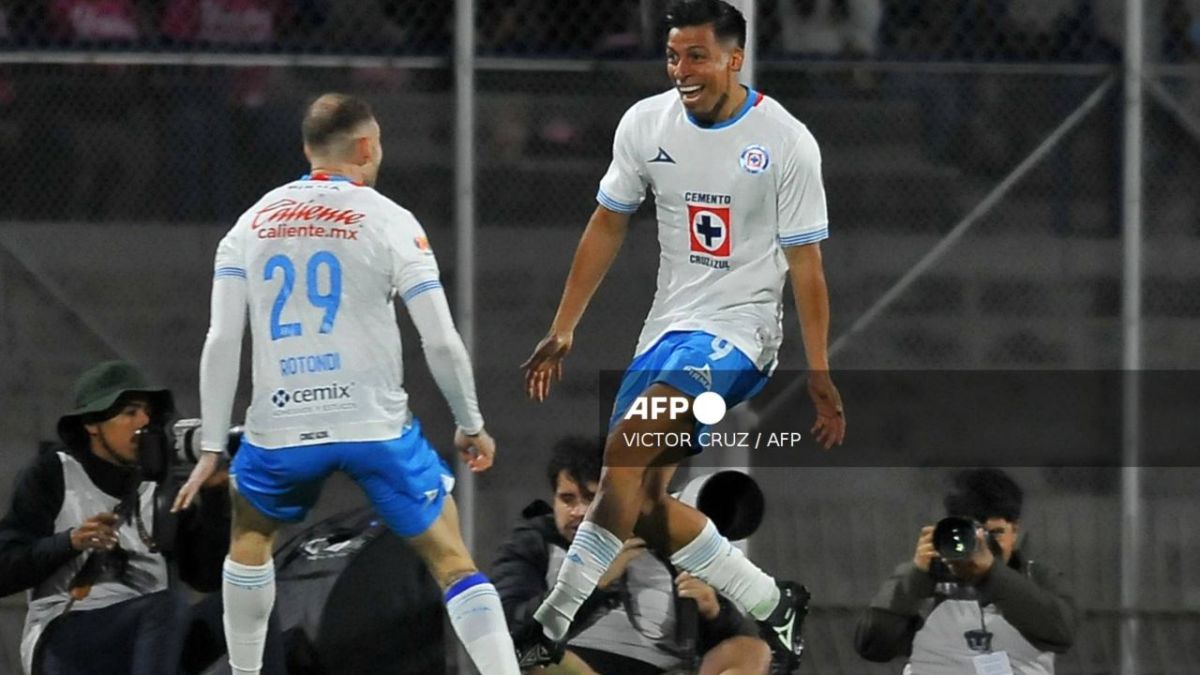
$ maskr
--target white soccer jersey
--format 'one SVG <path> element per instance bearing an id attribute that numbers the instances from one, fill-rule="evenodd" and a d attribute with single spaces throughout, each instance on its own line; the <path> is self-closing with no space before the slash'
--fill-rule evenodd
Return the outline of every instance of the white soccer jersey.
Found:
<path id="1" fill-rule="evenodd" d="M 394 311 L 394 297 L 398 294 L 407 302 L 421 293 L 440 287 L 438 266 L 421 227 L 413 215 L 373 189 L 344 180 L 319 176 L 289 183 L 266 194 L 238 220 L 217 248 L 214 277 L 245 279 L 253 348 L 253 398 L 246 416 L 246 435 L 252 444 L 270 448 L 328 442 L 379 440 L 398 437 L 409 415 L 402 373 L 401 341 Z M 223 432 L 205 429 L 206 437 Z"/>
<path id="2" fill-rule="evenodd" d="M 597 199 L 603 207 L 630 214 L 640 206 L 648 185 L 655 195 L 660 259 L 656 294 L 636 349 L 640 355 L 668 331 L 706 331 L 730 341 L 763 369 L 773 366 L 782 336 L 782 288 L 787 269 L 783 248 L 817 242 L 828 237 L 828 219 L 817 143 L 807 128 L 773 100 L 750 89 L 745 105 L 730 119 L 705 129 L 690 119 L 675 89 L 637 102 L 622 118 L 615 133 L 612 163 L 601 182 Z"/>

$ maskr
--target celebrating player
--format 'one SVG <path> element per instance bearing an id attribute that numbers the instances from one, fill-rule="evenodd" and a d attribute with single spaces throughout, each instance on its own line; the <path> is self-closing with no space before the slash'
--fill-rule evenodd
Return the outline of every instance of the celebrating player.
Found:
<path id="1" fill-rule="evenodd" d="M 595 210 L 580 241 L 552 327 L 525 365 L 528 396 L 544 401 L 572 345 L 574 329 L 619 250 L 630 220 L 650 186 L 655 197 L 661 253 L 656 296 L 617 396 L 599 489 L 551 591 L 536 613 L 543 632 L 518 636 L 521 665 L 552 662 L 575 614 L 626 541 L 635 533 L 671 555 L 672 564 L 707 582 L 748 610 L 763 626 L 779 661 L 794 664 L 802 647 L 798 629 L 808 595 L 797 583 L 777 582 L 744 557 L 703 514 L 669 497 L 665 490 L 680 460 L 693 449 L 634 447 L 628 439 L 652 437 L 645 432 L 693 432 L 696 419 L 624 419 L 637 397 L 689 397 L 714 390 L 731 406 L 756 395 L 774 367 L 782 333 L 782 287 L 786 275 L 791 281 L 809 367 L 808 388 L 818 415 L 811 432 L 826 449 L 844 440 L 845 420 L 839 394 L 830 377 L 827 354 L 828 300 L 819 244 L 829 233 L 818 146 L 810 132 L 777 102 L 736 82 L 744 58 L 745 20 L 739 11 L 721 0 L 678 0 L 667 9 L 667 71 L 674 89 L 638 102 L 621 118 L 615 134 L 612 163 L 600 184 Z"/>
<path id="2" fill-rule="evenodd" d="M 413 215 L 373 189 L 382 157 L 380 129 L 368 104 L 351 97 L 328 93 L 310 104 L 301 127 L 311 173 L 266 194 L 238 220 L 219 245 L 215 263 L 210 327 L 201 360 L 202 448 L 206 453 L 179 494 L 175 509 L 185 508 L 214 467 L 224 444 L 236 388 L 247 307 L 253 342 L 253 393 L 245 424 L 246 436 L 232 464 L 234 512 L 231 546 L 224 565 L 225 626 L 233 673 L 259 673 L 268 616 L 274 601 L 273 536 L 282 522 L 300 522 L 317 499 L 323 480 L 336 469 L 346 472 L 362 487 L 390 528 L 416 548 L 443 589 L 451 623 L 481 672 L 514 675 L 519 672 L 496 589 L 476 567 L 460 537 L 456 507 L 448 492 L 454 481 L 409 410 L 402 382 L 401 344 L 392 303 L 399 294 L 419 331 L 429 366 L 458 423 L 453 443 L 473 472 L 490 468 L 496 449 L 480 415 L 469 356 L 454 325 L 440 281 L 438 267 L 423 230 Z"/>

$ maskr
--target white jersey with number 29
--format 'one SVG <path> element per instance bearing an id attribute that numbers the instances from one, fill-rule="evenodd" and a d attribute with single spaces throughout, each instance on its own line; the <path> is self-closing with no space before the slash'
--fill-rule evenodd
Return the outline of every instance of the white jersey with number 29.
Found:
<path id="1" fill-rule="evenodd" d="M 412 214 L 371 188 L 334 177 L 316 175 L 286 184 L 266 194 L 237 221 L 218 247 L 213 278 L 244 279 L 253 347 L 253 393 L 246 419 L 246 434 L 251 443 L 268 448 L 335 442 L 380 440 L 398 437 L 409 416 L 402 371 L 401 343 L 393 300 L 398 295 L 406 301 L 440 286 L 438 267 L 423 230 Z"/>

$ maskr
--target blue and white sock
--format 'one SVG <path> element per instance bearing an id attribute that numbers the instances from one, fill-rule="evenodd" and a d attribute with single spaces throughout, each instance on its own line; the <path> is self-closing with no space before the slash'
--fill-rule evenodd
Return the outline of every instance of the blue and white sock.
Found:
<path id="1" fill-rule="evenodd" d="M 234 675 L 258 675 L 262 667 L 262 659 L 268 623 L 275 597 L 275 572 L 272 560 L 261 566 L 252 566 L 239 564 L 226 557 L 223 566 L 223 587 L 222 591 L 224 607 L 223 621 L 230 665 Z"/>
<path id="2" fill-rule="evenodd" d="M 672 565 L 688 572 L 716 589 L 721 593 L 735 602 L 757 619 L 764 620 L 771 614 L 779 602 L 780 594 L 774 579 L 745 557 L 744 553 L 718 532 L 712 521 L 708 520 L 702 531 L 697 537 L 671 556 Z"/>
<path id="3" fill-rule="evenodd" d="M 454 583 L 446 592 L 444 597 L 451 624 L 475 666 L 482 673 L 504 675 L 519 675 L 520 671 L 516 659 L 513 643 L 508 630 L 499 596 L 495 588 L 484 574 L 476 572 Z"/>
<path id="4" fill-rule="evenodd" d="M 566 635 L 579 608 L 595 589 L 600 579 L 622 548 L 622 541 L 614 534 L 590 521 L 585 521 L 580 526 L 568 550 L 554 587 L 533 616 L 542 624 L 546 636 L 560 642 Z"/>

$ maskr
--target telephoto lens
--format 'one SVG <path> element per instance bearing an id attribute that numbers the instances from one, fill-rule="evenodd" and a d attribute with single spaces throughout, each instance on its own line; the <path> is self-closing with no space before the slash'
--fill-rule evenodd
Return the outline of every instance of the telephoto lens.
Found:
<path id="1" fill-rule="evenodd" d="M 977 546 L 976 531 L 979 526 L 973 519 L 951 516 L 941 520 L 936 524 L 933 536 L 933 542 L 935 549 L 941 558 L 946 561 L 966 560 L 974 554 Z"/>

